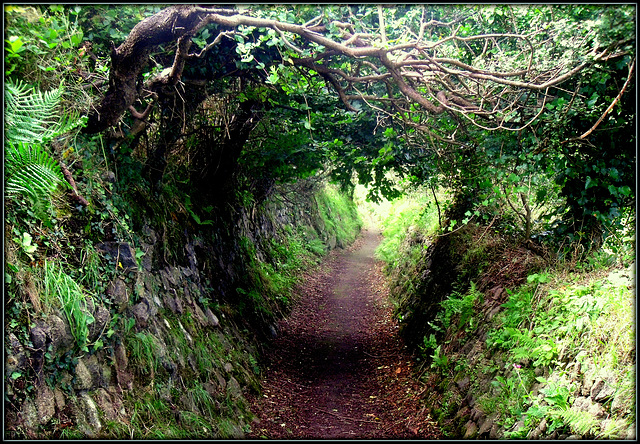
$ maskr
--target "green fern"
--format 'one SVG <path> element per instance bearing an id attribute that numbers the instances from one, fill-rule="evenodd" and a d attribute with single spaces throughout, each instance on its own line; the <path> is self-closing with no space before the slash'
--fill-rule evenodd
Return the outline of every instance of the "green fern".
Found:
<path id="1" fill-rule="evenodd" d="M 50 220 L 49 215 L 52 204 L 52 196 L 60 186 L 68 187 L 61 172 L 60 167 L 50 156 L 44 147 L 47 142 L 85 123 L 87 118 L 79 119 L 76 114 L 64 115 L 59 109 L 63 91 L 62 87 L 43 93 L 19 80 L 17 82 L 9 81 L 5 84 L 5 127 L 6 193 L 10 196 L 22 195 L 28 198 L 31 203 L 34 214 L 46 223 Z"/>
<path id="2" fill-rule="evenodd" d="M 86 119 L 81 119 L 75 114 L 61 116 L 58 109 L 63 91 L 62 87 L 44 93 L 33 88 L 19 80 L 16 84 L 9 80 L 5 85 L 5 138 L 17 142 L 34 143 L 32 142 L 44 143 L 83 124 Z"/>
<path id="3" fill-rule="evenodd" d="M 39 144 L 27 144 L 23 142 L 14 143 L 7 141 L 5 145 L 5 163 L 6 185 L 5 191 L 7 195 L 23 195 L 29 199 L 33 206 L 34 213 L 42 220 L 49 221 L 48 212 L 51 207 L 51 199 L 56 190 L 60 187 L 68 187 L 62 174 L 60 167 Z"/>
<path id="4" fill-rule="evenodd" d="M 579 435 L 591 436 L 596 434 L 600 428 L 600 421 L 595 416 L 588 412 L 584 411 L 579 411 L 571 409 L 553 409 L 548 412 L 550 416 L 561 418 L 564 423 L 569 426 L 572 431 L 573 432 Z"/>

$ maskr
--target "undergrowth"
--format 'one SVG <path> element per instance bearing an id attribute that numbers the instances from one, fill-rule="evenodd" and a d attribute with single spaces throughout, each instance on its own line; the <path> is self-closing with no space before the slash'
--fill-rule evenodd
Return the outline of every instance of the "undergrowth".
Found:
<path id="1" fill-rule="evenodd" d="M 383 204 L 376 209 L 379 214 L 386 214 L 381 223 L 384 238 L 376 250 L 376 257 L 386 262 L 391 269 L 399 262 L 405 258 L 401 246 L 406 237 L 419 235 L 428 236 L 436 232 L 439 226 L 437 208 L 432 197 L 425 190 L 419 189 L 405 196 Z"/>
<path id="2" fill-rule="evenodd" d="M 447 435 L 455 438 L 465 433 L 468 417 L 457 418 L 465 395 L 476 400 L 475 408 L 498 424 L 503 438 L 576 437 L 596 439 L 624 438 L 635 418 L 635 330 L 633 317 L 635 282 L 634 234 L 629 225 L 618 232 L 608 233 L 601 249 L 577 261 L 557 259 L 544 266 L 529 259 L 527 250 L 505 245 L 505 240 L 490 234 L 483 226 L 472 229 L 462 228 L 450 238 L 449 250 L 458 252 L 458 279 L 451 292 L 438 304 L 427 333 L 418 345 L 419 370 L 425 379 L 442 391 L 440 395 L 430 394 L 426 400 Z M 414 196 L 390 203 L 391 213 L 383 223 L 385 239 L 377 254 L 389 264 L 387 269 L 402 285 L 402 294 L 422 292 L 421 281 L 432 271 L 419 268 L 426 256 L 421 252 L 441 236 L 429 222 L 426 197 L 419 201 Z M 522 271 L 515 266 L 528 261 L 524 282 L 508 274 Z M 597 402 L 592 401 L 591 386 L 605 387 Z M 461 391 L 455 383 L 470 380 L 468 389 Z M 504 288 L 500 301 L 493 302 L 494 292 Z M 422 294 L 421 298 L 434 298 L 432 294 Z M 483 291 L 477 290 L 480 281 Z"/>
<path id="3" fill-rule="evenodd" d="M 266 326 L 288 311 L 294 298 L 294 290 L 305 270 L 317 263 L 333 246 L 344 247 L 355 241 L 362 224 L 353 201 L 343 194 L 334 185 L 326 185 L 314 194 L 318 207 L 318 213 L 322 226 L 322 230 L 303 224 L 296 227 L 285 225 L 279 228 L 280 235 L 267 240 L 251 239 L 245 236 L 239 242 L 244 255 L 247 259 L 247 277 L 242 286 L 236 289 L 239 296 L 237 307 L 240 313 L 253 317 Z"/>

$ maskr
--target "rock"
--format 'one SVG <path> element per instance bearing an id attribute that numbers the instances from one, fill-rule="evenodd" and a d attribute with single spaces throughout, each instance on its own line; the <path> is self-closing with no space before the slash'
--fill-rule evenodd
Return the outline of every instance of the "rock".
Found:
<path id="1" fill-rule="evenodd" d="M 201 308 L 200 308 L 198 304 L 194 304 L 193 307 L 193 313 L 194 317 L 198 322 L 200 325 L 204 326 L 208 324 L 208 320 L 205 315 Z"/>
<path id="2" fill-rule="evenodd" d="M 489 320 L 493 319 L 496 315 L 497 314 L 501 311 L 502 307 L 498 305 L 492 308 L 487 315 L 487 319 Z"/>
<path id="3" fill-rule="evenodd" d="M 180 286 L 180 271 L 174 267 L 168 266 L 161 270 L 160 269 L 160 274 L 163 284 L 167 290 L 173 286 Z"/>
<path id="4" fill-rule="evenodd" d="M 75 341 L 68 323 L 60 317 L 52 314 L 48 316 L 47 320 L 50 326 L 49 330 L 52 346 L 52 351 L 57 354 L 61 354 L 71 349 L 74 345 Z"/>
<path id="5" fill-rule="evenodd" d="M 218 327 L 220 324 L 218 319 L 214 313 L 213 313 L 209 307 L 207 307 L 205 311 L 205 314 L 209 322 L 212 327 Z"/>
<path id="6" fill-rule="evenodd" d="M 30 400 L 26 400 L 23 404 L 20 413 L 20 422 L 22 422 L 24 426 L 27 430 L 36 430 L 40 423 L 37 409 L 34 403 Z"/>
<path id="7" fill-rule="evenodd" d="M 133 385 L 132 377 L 127 370 L 128 364 L 128 359 L 126 354 L 126 350 L 123 344 L 117 344 L 114 348 L 114 352 L 116 372 L 116 376 L 119 384 L 122 388 L 127 389 L 131 389 Z"/>
<path id="8" fill-rule="evenodd" d="M 189 333 L 184 327 L 180 321 L 178 319 L 178 324 L 183 333 L 188 341 L 191 343 L 193 343 L 193 339 L 191 335 Z"/>
<path id="9" fill-rule="evenodd" d="M 573 406 L 572 404 L 571 409 L 579 412 L 587 412 L 597 418 L 601 418 L 604 417 L 605 413 L 602 406 L 598 403 L 594 402 L 591 398 L 579 397 L 574 400 Z"/>
<path id="10" fill-rule="evenodd" d="M 456 382 L 456 384 L 461 391 L 463 391 L 468 387 L 470 382 L 469 377 L 465 377 L 460 380 Z"/>
<path id="11" fill-rule="evenodd" d="M 231 373 L 233 370 L 233 365 L 230 363 L 224 363 L 223 367 L 224 369 L 227 373 Z"/>
<path id="12" fill-rule="evenodd" d="M 612 413 L 620 414 L 629 411 L 629 407 L 634 404 L 630 396 L 625 396 L 625 393 L 618 393 L 614 398 L 611 404 L 611 409 Z"/>
<path id="13" fill-rule="evenodd" d="M 476 401 L 475 396 L 474 398 L 473 394 L 471 390 L 464 399 L 463 402 L 463 403 L 469 405 L 467 406 L 472 407 L 475 405 Z"/>
<path id="14" fill-rule="evenodd" d="M 88 338 L 89 342 L 93 342 L 97 340 L 100 336 L 106 329 L 107 324 L 111 321 L 111 316 L 109 311 L 104 306 L 100 304 L 96 304 L 92 314 L 94 318 L 94 322 L 88 326 L 89 333 Z"/>
<path id="15" fill-rule="evenodd" d="M 603 376 L 602 375 L 602 379 L 597 379 L 590 391 L 590 395 L 595 401 L 600 402 L 605 401 L 613 397 L 615 393 L 615 388 L 613 387 L 615 383 L 614 376 L 607 374 Z"/>
<path id="16" fill-rule="evenodd" d="M 584 374 L 581 393 L 582 396 L 590 396 L 591 391 L 595 381 L 596 377 L 593 371 L 586 371 Z"/>
<path id="17" fill-rule="evenodd" d="M 527 439 L 530 440 L 537 440 L 541 438 L 542 432 L 537 428 L 533 429 L 527 434 Z"/>
<path id="18" fill-rule="evenodd" d="M 109 170 L 106 170 L 101 176 L 104 181 L 111 183 L 115 183 L 116 179 L 116 176 L 114 172 Z"/>
<path id="19" fill-rule="evenodd" d="M 64 409 L 64 408 L 66 404 L 65 400 L 65 396 L 61 389 L 56 387 L 53 392 L 54 396 L 55 404 L 57 409 L 60 410 Z"/>
<path id="20" fill-rule="evenodd" d="M 480 410 L 476 408 L 472 408 L 471 411 L 470 416 L 470 420 L 473 421 L 479 421 L 481 417 L 485 416 L 484 415 L 484 413 Z"/>
<path id="21" fill-rule="evenodd" d="M 465 430 L 464 434 L 463 439 L 469 439 L 474 438 L 477 434 L 477 428 L 476 423 L 470 420 L 464 426 Z"/>
<path id="22" fill-rule="evenodd" d="M 216 370 L 214 370 L 214 373 L 216 377 L 221 390 L 223 390 L 225 389 L 227 384 L 226 381 L 222 375 Z"/>
<path id="23" fill-rule="evenodd" d="M 40 423 L 45 425 L 55 414 L 55 405 L 56 403 L 54 393 L 48 386 L 46 383 L 38 385 L 35 401 L 37 411 Z"/>
<path id="24" fill-rule="evenodd" d="M 592 403 L 588 411 L 590 414 L 597 418 L 603 418 L 606 414 L 601 404 L 597 403 Z"/>
<path id="25" fill-rule="evenodd" d="M 235 399 L 239 398 L 242 394 L 241 388 L 237 380 L 232 376 L 227 380 L 227 391 L 232 398 Z"/>
<path id="26" fill-rule="evenodd" d="M 142 257 L 142 265 L 144 270 L 148 272 L 152 272 L 153 256 L 153 245 L 151 244 L 141 243 L 141 249 L 146 253 Z"/>
<path id="27" fill-rule="evenodd" d="M 103 360 L 99 359 L 98 355 L 85 356 L 85 357 L 81 359 L 92 376 L 93 384 L 92 388 L 103 387 L 107 388 L 110 382 L 111 371 L 108 365 Z"/>
<path id="28" fill-rule="evenodd" d="M 539 439 L 543 436 L 547 429 L 547 423 L 546 418 L 543 418 L 541 422 L 528 434 L 527 438 L 530 439 Z"/>
<path id="29" fill-rule="evenodd" d="M 79 398 L 77 415 L 78 423 L 78 428 L 88 437 L 93 438 L 97 438 L 98 434 L 102 427 L 99 418 L 97 407 L 91 397 L 86 392 L 82 392 L 78 397 Z"/>
<path id="30" fill-rule="evenodd" d="M 489 432 L 495 423 L 495 419 L 497 415 L 495 413 L 483 419 L 480 425 L 478 433 L 478 436 L 481 437 Z"/>
<path id="31" fill-rule="evenodd" d="M 30 337 L 32 344 L 32 348 L 39 350 L 44 350 L 46 347 L 46 342 L 47 334 L 44 328 L 40 326 L 35 326 L 37 327 L 32 328 L 30 332 Z"/>
<path id="32" fill-rule="evenodd" d="M 195 373 L 199 372 L 198 371 L 196 360 L 196 359 L 193 353 L 190 353 L 187 357 L 187 361 L 189 365 L 194 372 Z"/>
<path id="33" fill-rule="evenodd" d="M 147 327 L 149 318 L 151 314 L 151 311 L 149 303 L 145 298 L 142 301 L 135 305 L 130 308 L 136 320 L 136 324 L 143 328 Z"/>
<path id="34" fill-rule="evenodd" d="M 492 439 L 500 439 L 502 436 L 501 426 L 497 423 L 494 423 L 489 434 L 489 438 Z"/>
<path id="35" fill-rule="evenodd" d="M 328 246 L 330 250 L 331 250 L 335 249 L 337 241 L 336 236 L 335 234 L 331 234 L 326 241 L 326 243 Z"/>
<path id="36" fill-rule="evenodd" d="M 47 334 L 45 329 L 40 326 L 36 326 L 30 330 L 30 339 L 32 344 L 30 357 L 31 357 L 30 365 L 34 372 L 38 383 L 42 381 L 44 376 L 43 372 L 44 360 L 44 356 L 47 346 Z"/>
<path id="37" fill-rule="evenodd" d="M 215 398 L 218 394 L 218 386 L 210 382 L 206 382 L 202 384 L 203 387 L 211 397 L 215 399 Z"/>
<path id="38" fill-rule="evenodd" d="M 634 422 L 632 425 L 627 431 L 624 439 L 629 440 L 635 440 L 636 438 L 636 427 Z"/>
<path id="39" fill-rule="evenodd" d="M 75 370 L 75 389 L 80 390 L 90 390 L 93 386 L 93 379 L 91 373 L 85 364 L 85 359 L 80 359 L 77 364 Z"/>
<path id="40" fill-rule="evenodd" d="M 163 299 L 165 307 L 166 305 L 175 315 L 177 312 L 177 307 L 176 302 L 174 298 L 167 294 L 164 294 Z"/>
<path id="41" fill-rule="evenodd" d="M 94 400 L 98 407 L 103 413 L 106 419 L 112 421 L 116 421 L 118 417 L 117 412 L 111 400 L 111 397 L 107 391 L 103 388 L 98 388 L 94 393 Z"/>
<path id="42" fill-rule="evenodd" d="M 469 418 L 471 409 L 470 408 L 466 406 L 458 410 L 454 418 L 457 419 L 468 420 Z"/>
<path id="43" fill-rule="evenodd" d="M 18 371 L 25 368 L 27 361 L 27 357 L 24 348 L 14 333 L 10 333 L 5 344 L 7 348 L 7 357 L 5 361 L 5 376 L 9 377 L 14 371 Z"/>
<path id="44" fill-rule="evenodd" d="M 118 268 L 122 267 L 125 271 L 136 271 L 138 267 L 134 249 L 127 243 L 111 241 L 97 244 L 96 249 L 111 257 L 115 261 L 117 261 Z"/>
<path id="45" fill-rule="evenodd" d="M 117 312 L 120 313 L 125 310 L 129 303 L 129 290 L 126 283 L 122 278 L 119 277 L 112 281 L 109 285 L 106 291 L 107 296 L 109 297 Z"/>

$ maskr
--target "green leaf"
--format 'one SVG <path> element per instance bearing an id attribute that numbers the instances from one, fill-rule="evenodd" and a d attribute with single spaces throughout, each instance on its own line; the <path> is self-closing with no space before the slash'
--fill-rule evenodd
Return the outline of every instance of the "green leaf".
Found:
<path id="1" fill-rule="evenodd" d="M 618 190 L 619 193 L 625 195 L 623 196 L 628 196 L 631 194 L 631 190 L 630 187 L 625 185 L 626 186 L 619 187 Z"/>
<path id="2" fill-rule="evenodd" d="M 507 177 L 508 182 L 513 183 L 518 182 L 522 179 L 519 176 L 514 173 L 512 173 Z"/>
<path id="3" fill-rule="evenodd" d="M 16 36 L 12 36 L 7 40 L 4 41 L 10 44 L 9 45 L 6 49 L 12 53 L 16 54 L 25 50 L 26 48 L 23 47 L 24 44 L 20 38 Z"/>
<path id="4" fill-rule="evenodd" d="M 14 380 L 19 378 L 23 376 L 22 375 L 20 372 L 15 371 L 11 374 L 11 378 Z"/>
<path id="5" fill-rule="evenodd" d="M 594 92 L 591 97 L 587 102 L 587 106 L 590 108 L 593 108 L 599 97 L 598 93 L 596 92 Z"/>

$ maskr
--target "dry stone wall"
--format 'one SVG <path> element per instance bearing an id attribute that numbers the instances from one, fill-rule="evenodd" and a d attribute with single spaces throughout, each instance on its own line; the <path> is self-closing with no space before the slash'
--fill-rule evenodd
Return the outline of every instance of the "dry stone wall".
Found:
<path id="1" fill-rule="evenodd" d="M 261 246 L 282 240 L 284 226 L 302 230 L 328 243 L 334 234 L 326 232 L 312 189 L 309 193 L 297 192 L 294 200 L 277 199 L 259 208 L 239 208 L 233 226 L 219 227 L 229 233 L 224 242 L 214 236 L 207 238 L 200 233 L 186 233 L 181 263 L 167 263 L 163 250 L 163 234 L 159 228 L 147 225 L 136 236 L 136 244 L 110 241 L 95 245 L 103 256 L 117 264 L 118 272 L 109 283 L 102 303 L 87 296 L 86 312 L 96 320 L 89 326 L 89 345 L 99 341 L 104 345 L 80 353 L 66 315 L 55 309 L 37 318 L 24 338 L 11 333 L 5 336 L 5 389 L 12 404 L 5 415 L 8 430 L 15 436 L 31 438 L 115 438 L 148 437 L 143 430 L 135 430 L 141 401 L 161 402 L 170 407 L 176 423 L 187 422 L 196 414 L 209 420 L 201 438 L 242 438 L 252 419 L 243 397 L 246 391 L 257 389 L 259 345 L 252 327 L 226 307 L 233 302 L 233 290 L 242 281 L 246 268 L 237 240 L 242 236 L 254 244 L 257 260 L 268 260 L 268 249 Z"/>

